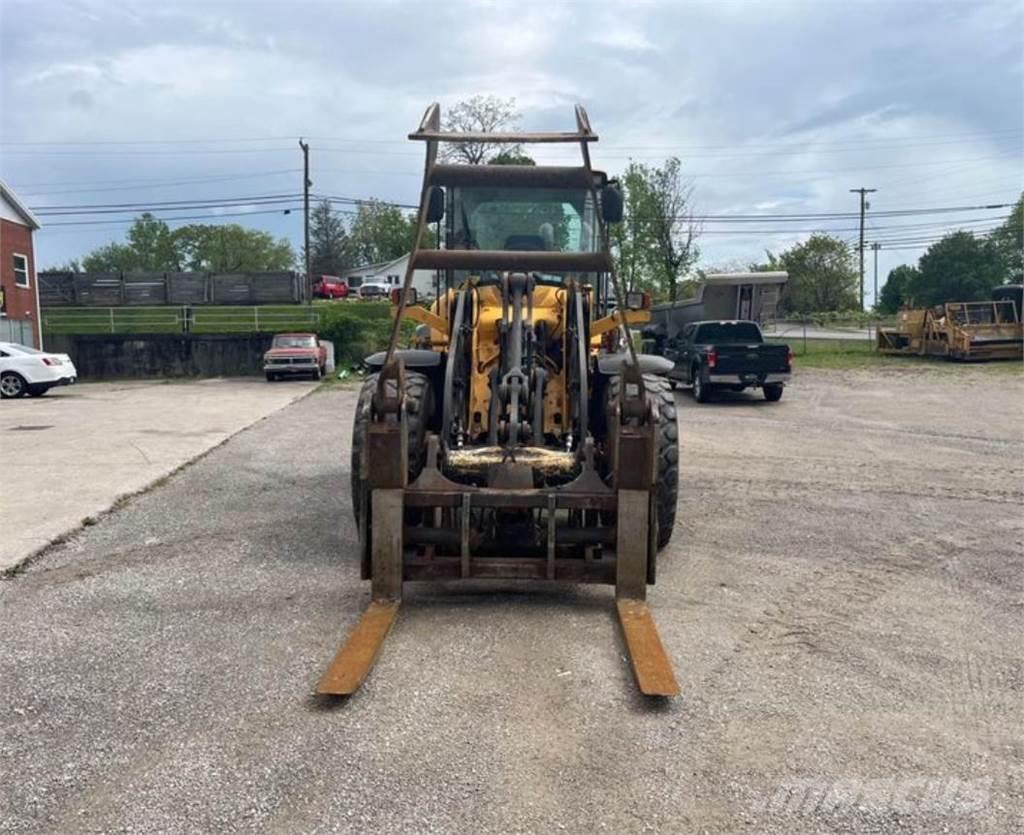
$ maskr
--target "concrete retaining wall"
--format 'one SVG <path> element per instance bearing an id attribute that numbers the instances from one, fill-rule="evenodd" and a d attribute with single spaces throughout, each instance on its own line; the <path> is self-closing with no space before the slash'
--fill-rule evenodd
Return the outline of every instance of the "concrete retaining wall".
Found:
<path id="1" fill-rule="evenodd" d="M 70 354 L 82 379 L 243 376 L 262 374 L 262 355 L 270 347 L 272 335 L 178 335 L 174 334 L 126 335 L 48 335 L 45 348 L 52 352 Z"/>

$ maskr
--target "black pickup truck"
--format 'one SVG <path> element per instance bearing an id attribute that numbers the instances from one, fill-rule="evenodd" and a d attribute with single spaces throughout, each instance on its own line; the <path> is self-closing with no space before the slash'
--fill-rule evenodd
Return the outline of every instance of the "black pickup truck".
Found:
<path id="1" fill-rule="evenodd" d="M 658 352 L 675 363 L 668 377 L 673 385 L 680 383 L 692 385 L 695 398 L 700 403 L 707 402 L 716 388 L 741 391 L 747 388 L 762 388 L 766 401 L 779 401 L 791 374 L 793 354 L 788 345 L 766 343 L 758 326 L 754 321 L 728 320 L 689 323 L 682 328 L 677 337 L 663 341 Z"/>

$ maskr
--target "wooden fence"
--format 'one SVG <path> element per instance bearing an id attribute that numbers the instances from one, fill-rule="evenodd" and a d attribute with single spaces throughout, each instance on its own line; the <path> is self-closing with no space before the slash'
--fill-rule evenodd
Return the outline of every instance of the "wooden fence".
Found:
<path id="1" fill-rule="evenodd" d="M 299 274 L 292 272 L 213 273 L 199 272 L 123 273 L 116 272 L 100 273 L 43 272 L 38 275 L 40 305 L 45 308 L 60 307 L 93 307 L 187 305 L 240 305 L 285 304 L 305 301 L 304 282 Z"/>

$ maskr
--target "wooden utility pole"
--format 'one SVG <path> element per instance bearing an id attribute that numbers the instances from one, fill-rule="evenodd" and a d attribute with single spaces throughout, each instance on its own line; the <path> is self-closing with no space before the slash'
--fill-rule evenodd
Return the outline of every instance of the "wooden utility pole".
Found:
<path id="1" fill-rule="evenodd" d="M 874 253 L 874 275 L 873 304 L 877 309 L 878 303 L 878 252 L 881 247 L 881 243 L 875 242 L 870 245 Z"/>
<path id="2" fill-rule="evenodd" d="M 860 197 L 860 221 L 859 244 L 858 248 L 859 252 L 859 265 L 860 287 L 859 291 L 860 309 L 864 310 L 864 236 L 865 214 L 867 206 L 866 199 L 866 194 L 875 192 L 877 189 L 860 187 L 862 188 L 850 189 L 850 193 L 859 193 Z"/>
<path id="3" fill-rule="evenodd" d="M 299 145 L 303 153 L 304 161 L 303 191 L 304 197 L 304 257 L 305 279 L 305 290 L 308 302 L 312 302 L 312 279 L 310 273 L 309 205 L 309 190 L 312 183 L 309 176 L 309 146 L 300 136 Z"/>

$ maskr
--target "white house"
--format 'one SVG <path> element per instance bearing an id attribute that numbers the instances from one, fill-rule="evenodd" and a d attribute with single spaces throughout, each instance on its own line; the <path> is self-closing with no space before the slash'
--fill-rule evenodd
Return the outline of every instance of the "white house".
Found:
<path id="1" fill-rule="evenodd" d="M 351 288 L 356 288 L 368 280 L 382 281 L 393 287 L 400 287 L 404 279 L 410 256 L 410 253 L 392 261 L 355 267 L 341 272 L 340 277 L 344 278 Z M 414 271 L 412 284 L 420 298 L 434 298 L 437 294 L 435 282 L 436 271 L 431 270 L 418 269 Z"/>

